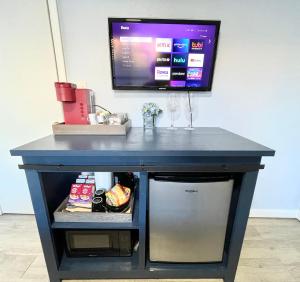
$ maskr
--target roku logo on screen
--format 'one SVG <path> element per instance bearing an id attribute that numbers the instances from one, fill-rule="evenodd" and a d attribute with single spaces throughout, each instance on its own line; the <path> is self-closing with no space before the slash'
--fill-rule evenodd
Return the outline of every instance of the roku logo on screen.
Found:
<path id="1" fill-rule="evenodd" d="M 129 26 L 122 26 L 121 24 L 121 30 L 129 30 Z"/>

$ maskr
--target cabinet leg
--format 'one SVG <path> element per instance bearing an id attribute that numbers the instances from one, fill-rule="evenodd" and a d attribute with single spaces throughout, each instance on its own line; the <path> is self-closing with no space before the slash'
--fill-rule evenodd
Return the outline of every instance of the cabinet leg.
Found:
<path id="1" fill-rule="evenodd" d="M 50 276 L 49 274 L 50 282 L 63 282 L 61 281 L 63 280 L 56 277 L 52 277 L 54 276 L 53 274 L 51 278 L 51 274 Z"/>
<path id="2" fill-rule="evenodd" d="M 233 277 L 231 276 L 229 277 L 224 277 L 223 280 L 225 282 L 234 282 L 234 275 Z"/>
<path id="3" fill-rule="evenodd" d="M 233 269 L 229 270 L 227 270 L 224 274 L 224 276 L 223 281 L 226 282 L 235 282 L 236 270 L 236 268 Z"/>
<path id="4" fill-rule="evenodd" d="M 258 171 L 253 171 L 249 172 L 246 172 L 243 177 L 240 189 L 240 193 L 236 209 L 236 213 L 233 226 L 232 231 L 228 253 L 228 259 L 226 267 L 226 271 L 224 275 L 224 282 L 234 282 L 237 268 L 246 228 L 250 210 L 253 195 L 257 178 Z"/>

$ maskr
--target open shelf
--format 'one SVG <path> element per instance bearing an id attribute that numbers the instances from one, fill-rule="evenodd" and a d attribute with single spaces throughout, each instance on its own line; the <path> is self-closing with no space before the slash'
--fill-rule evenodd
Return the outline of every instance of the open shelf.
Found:
<path id="1" fill-rule="evenodd" d="M 132 256 L 128 257 L 79 257 L 77 258 L 67 257 L 66 254 L 63 254 L 60 265 L 59 270 L 61 277 L 96 277 L 101 278 L 102 274 L 114 272 L 128 272 L 138 270 L 138 252 L 133 252 Z"/>
<path id="2" fill-rule="evenodd" d="M 132 222 L 53 222 L 52 224 L 52 228 L 55 229 L 138 229 L 139 227 L 139 201 L 138 197 L 136 197 L 134 202 L 133 217 Z"/>

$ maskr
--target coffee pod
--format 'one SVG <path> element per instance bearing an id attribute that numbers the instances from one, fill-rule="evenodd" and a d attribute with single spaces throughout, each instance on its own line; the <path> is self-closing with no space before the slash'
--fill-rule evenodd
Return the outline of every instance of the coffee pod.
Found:
<path id="1" fill-rule="evenodd" d="M 104 206 L 106 205 L 106 193 L 105 195 L 106 191 L 103 189 L 98 189 L 100 190 L 96 190 L 94 193 L 94 197 L 97 198 L 101 198 Z"/>
<path id="2" fill-rule="evenodd" d="M 92 200 L 92 212 L 105 212 L 105 209 L 104 204 L 106 203 L 103 203 L 103 198 L 98 197 L 94 197 Z"/>

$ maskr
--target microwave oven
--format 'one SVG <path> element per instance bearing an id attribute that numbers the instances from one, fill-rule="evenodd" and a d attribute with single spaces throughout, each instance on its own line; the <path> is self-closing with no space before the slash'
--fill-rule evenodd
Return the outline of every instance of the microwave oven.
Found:
<path id="1" fill-rule="evenodd" d="M 66 248 L 66 252 L 67 256 L 72 257 L 86 257 L 97 256 L 101 257 L 110 256 L 131 256 L 132 252 L 132 240 L 131 231 L 123 230 L 65 230 Z"/>

